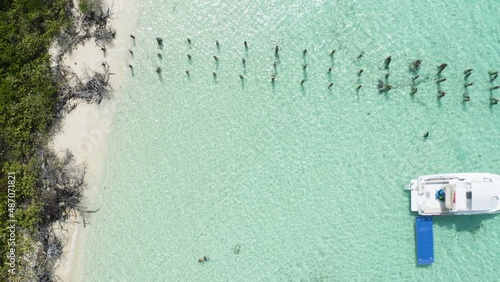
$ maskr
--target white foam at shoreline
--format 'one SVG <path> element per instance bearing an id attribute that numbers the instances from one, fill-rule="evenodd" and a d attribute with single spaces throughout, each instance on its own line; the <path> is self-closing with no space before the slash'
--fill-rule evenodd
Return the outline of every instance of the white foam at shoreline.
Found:
<path id="1" fill-rule="evenodd" d="M 127 69 L 128 49 L 131 40 L 130 35 L 135 29 L 138 15 L 135 2 L 120 0 L 106 0 L 113 14 L 109 23 L 117 32 L 116 37 L 107 49 L 105 55 L 92 40 L 87 41 L 85 45 L 80 45 L 69 54 L 63 55 L 63 64 L 67 65 L 80 76 L 87 69 L 102 69 L 101 62 L 108 62 L 112 75 L 109 82 L 113 90 L 110 100 L 104 100 L 100 105 L 82 103 L 74 110 L 63 116 L 59 127 L 51 142 L 51 146 L 57 153 L 61 153 L 68 149 L 74 154 L 77 162 L 84 165 L 86 170 L 86 180 L 88 187 L 84 194 L 88 208 L 93 209 L 92 203 L 95 196 L 98 192 L 105 154 L 107 147 L 108 138 L 114 114 L 119 106 L 121 97 L 121 88 L 126 82 L 125 77 Z M 63 255 L 54 273 L 63 281 L 80 281 L 82 277 L 82 260 L 86 232 L 81 221 L 79 224 L 73 223 L 66 224 L 63 234 L 67 243 L 64 247 Z M 79 217 L 74 217 L 68 222 L 78 222 Z"/>

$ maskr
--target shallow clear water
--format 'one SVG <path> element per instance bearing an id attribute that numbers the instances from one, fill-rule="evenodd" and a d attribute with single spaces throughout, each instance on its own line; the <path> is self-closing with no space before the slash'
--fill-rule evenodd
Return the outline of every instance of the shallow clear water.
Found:
<path id="1" fill-rule="evenodd" d="M 500 1 L 458 1 L 448 4 L 437 1 L 342 1 L 185 1 L 190 3 L 146 0 L 139 3 L 140 14 L 135 43 L 127 47 L 135 51 L 128 63 L 133 65 L 114 125 L 102 186 L 93 206 L 101 210 L 93 216 L 85 257 L 85 281 L 448 281 L 453 280 L 498 281 L 500 216 L 434 218 L 436 264 L 426 267 L 416 267 L 414 228 L 415 215 L 409 212 L 409 194 L 402 188 L 411 179 L 424 174 L 451 172 L 500 172 L 500 106 L 489 106 L 489 96 L 499 94 L 491 91 L 487 71 L 500 69 Z M 391 54 L 389 82 L 394 88 L 387 93 L 378 93 L 377 81 L 384 78 L 383 60 Z M 409 65 L 416 58 L 423 61 L 417 82 L 418 92 L 412 98 Z M 439 85 L 448 95 L 437 100 L 436 67 L 443 62 L 449 63 L 441 75 L 448 80 Z M 462 104 L 463 70 L 475 69 L 467 81 L 476 83 L 467 89 L 472 101 Z M 155 36 L 163 37 L 164 49 L 158 49 Z M 197 263 L 203 255 L 211 259 L 206 263 Z M 279 57 L 274 56 L 275 44 L 280 46 Z M 163 69 L 159 76 L 154 70 L 158 65 Z M 246 52 L 242 43 L 246 40 L 250 45 Z M 275 84 L 271 83 L 271 74 L 276 74 Z M 220 51 L 215 47 L 215 40 L 220 41 Z"/>

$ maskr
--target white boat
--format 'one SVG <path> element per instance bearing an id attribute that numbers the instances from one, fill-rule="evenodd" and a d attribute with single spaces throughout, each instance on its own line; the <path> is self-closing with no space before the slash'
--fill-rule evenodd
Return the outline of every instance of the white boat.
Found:
<path id="1" fill-rule="evenodd" d="M 410 190 L 411 204 L 411 210 L 417 212 L 421 215 L 460 215 L 483 214 L 490 214 L 500 212 L 500 175 L 485 173 L 453 173 L 449 174 L 441 174 L 421 176 L 411 181 L 404 189 Z"/>

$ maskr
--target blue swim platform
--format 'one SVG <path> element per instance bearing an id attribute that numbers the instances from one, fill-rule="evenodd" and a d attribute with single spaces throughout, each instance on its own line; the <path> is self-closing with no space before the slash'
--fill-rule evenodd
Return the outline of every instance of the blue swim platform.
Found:
<path id="1" fill-rule="evenodd" d="M 416 239 L 417 261 L 417 265 L 426 265 L 434 263 L 434 251 L 433 228 L 432 216 L 416 216 Z"/>

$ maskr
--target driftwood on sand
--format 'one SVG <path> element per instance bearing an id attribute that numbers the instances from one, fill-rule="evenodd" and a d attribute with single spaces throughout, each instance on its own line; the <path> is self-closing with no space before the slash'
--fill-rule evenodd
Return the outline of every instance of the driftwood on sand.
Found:
<path id="1" fill-rule="evenodd" d="M 61 156 L 56 155 L 51 149 L 40 149 L 37 155 L 36 161 L 40 169 L 40 182 L 38 186 L 39 199 L 43 204 L 40 211 L 41 215 L 36 234 L 40 243 L 36 257 L 32 258 L 33 280 L 40 281 L 58 281 L 55 276 L 53 270 L 59 261 L 63 253 L 63 249 L 67 241 L 68 231 L 65 224 L 73 217 L 81 219 L 85 224 L 88 212 L 83 200 L 83 194 L 86 184 L 84 180 L 85 168 L 76 164 L 74 157 L 68 150 Z"/>
<path id="2" fill-rule="evenodd" d="M 70 99 L 78 98 L 90 103 L 94 102 L 100 104 L 104 97 L 105 99 L 110 92 L 110 88 L 108 83 L 109 77 L 112 73 L 109 72 L 109 66 L 105 63 L 103 72 L 94 71 L 90 74 L 86 73 L 83 80 L 78 77 L 75 77 L 76 83 L 74 86 L 70 86 L 67 92 L 67 98 Z"/>
<path id="3" fill-rule="evenodd" d="M 101 103 L 103 99 L 107 97 L 111 90 L 109 83 L 109 76 L 112 75 L 109 64 L 103 63 L 103 70 L 88 70 L 80 77 L 73 72 L 69 67 L 64 65 L 62 61 L 64 54 L 70 53 L 75 49 L 77 45 L 84 44 L 88 41 L 93 39 L 95 44 L 102 50 L 106 52 L 106 46 L 116 37 L 116 30 L 111 27 L 108 22 L 112 15 L 109 8 L 101 0 L 87 0 L 89 7 L 86 11 L 82 12 L 75 11 L 74 23 L 64 30 L 57 39 L 59 50 L 55 57 L 56 64 L 53 68 L 54 78 L 59 88 L 61 95 L 61 100 L 58 106 L 59 112 L 65 109 L 71 111 L 75 106 L 68 106 L 68 101 L 74 99 L 84 101 L 88 103 Z"/>

